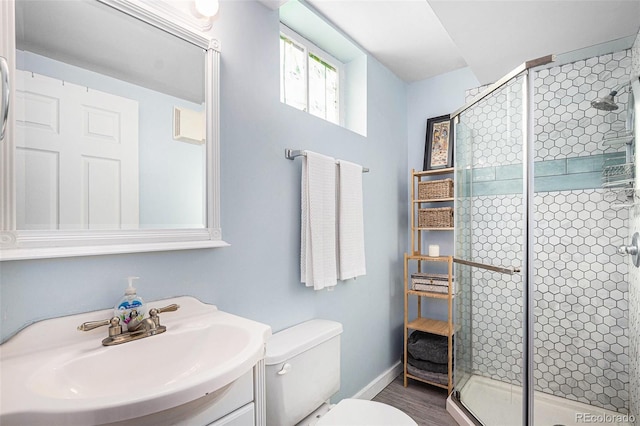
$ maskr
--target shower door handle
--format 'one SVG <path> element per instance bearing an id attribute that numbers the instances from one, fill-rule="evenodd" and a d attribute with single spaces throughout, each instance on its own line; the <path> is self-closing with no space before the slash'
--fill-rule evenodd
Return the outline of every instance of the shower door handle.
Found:
<path id="1" fill-rule="evenodd" d="M 10 88 L 9 83 L 9 72 L 7 60 L 3 57 L 0 56 L 0 70 L 2 93 L 2 105 L 0 105 L 0 117 L 1 121 L 0 132 L 0 142 L 4 139 L 8 120 Z"/>
<path id="2" fill-rule="evenodd" d="M 505 274 L 512 275 L 516 274 L 521 272 L 521 269 L 517 267 L 509 268 L 502 267 L 475 262 L 470 261 L 457 258 L 454 257 L 453 260 L 456 263 L 463 264 L 468 266 L 475 267 Z"/>
<path id="3" fill-rule="evenodd" d="M 637 232 L 633 235 L 631 245 L 627 246 L 620 246 L 617 251 L 621 254 L 628 254 L 632 256 L 632 261 L 635 267 L 640 267 L 640 251 L 638 246 L 638 242 L 640 238 L 640 234 Z"/>

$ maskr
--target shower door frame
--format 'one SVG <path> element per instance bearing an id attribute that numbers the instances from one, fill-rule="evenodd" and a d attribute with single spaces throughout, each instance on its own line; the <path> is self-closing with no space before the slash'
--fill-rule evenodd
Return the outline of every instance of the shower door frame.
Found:
<path id="1" fill-rule="evenodd" d="M 465 105 L 450 115 L 456 126 L 459 122 L 459 115 L 498 89 L 519 76 L 523 76 L 522 89 L 523 98 L 522 102 L 523 114 L 523 191 L 524 211 L 523 248 L 523 264 L 521 268 L 523 275 L 523 340 L 522 363 L 522 415 L 523 425 L 533 425 L 533 409 L 534 383 L 533 379 L 534 323 L 533 273 L 534 191 L 534 104 L 533 100 L 535 73 L 534 68 L 546 65 L 555 61 L 555 55 L 548 55 L 540 58 L 525 62 L 490 86 Z M 458 408 L 469 414 L 458 398 L 451 398 Z"/>

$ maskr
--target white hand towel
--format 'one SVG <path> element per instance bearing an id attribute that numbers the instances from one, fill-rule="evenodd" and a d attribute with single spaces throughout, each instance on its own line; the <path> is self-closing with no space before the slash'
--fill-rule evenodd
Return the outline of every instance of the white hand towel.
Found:
<path id="1" fill-rule="evenodd" d="M 336 166 L 334 158 L 311 152 L 306 150 L 306 156 L 303 160 L 302 174 L 301 257 L 301 282 L 317 290 L 337 285 L 336 244 Z"/>
<path id="2" fill-rule="evenodd" d="M 339 159 L 339 185 L 338 232 L 339 272 L 338 276 L 341 281 L 366 274 L 363 215 L 362 166 Z"/>

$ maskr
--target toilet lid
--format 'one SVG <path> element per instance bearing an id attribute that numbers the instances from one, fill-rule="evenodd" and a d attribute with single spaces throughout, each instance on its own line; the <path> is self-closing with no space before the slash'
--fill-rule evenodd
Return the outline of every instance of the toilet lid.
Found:
<path id="1" fill-rule="evenodd" d="M 354 399 L 343 399 L 325 415 L 321 417 L 316 426 L 417 426 L 417 423 L 406 414 L 395 408 L 385 404 L 373 401 Z"/>

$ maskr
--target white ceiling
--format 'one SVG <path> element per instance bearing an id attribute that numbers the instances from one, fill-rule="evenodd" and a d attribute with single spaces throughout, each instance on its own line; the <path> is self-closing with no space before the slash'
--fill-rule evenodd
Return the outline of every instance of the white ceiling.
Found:
<path id="1" fill-rule="evenodd" d="M 306 0 L 309 4 L 378 60 L 406 82 L 418 81 L 467 66 L 471 69 L 482 84 L 492 83 L 524 62 L 550 54 L 559 54 L 626 37 L 635 36 L 640 28 L 640 0 L 503 0 Z M 274 8 L 284 0 L 260 0 Z"/>

